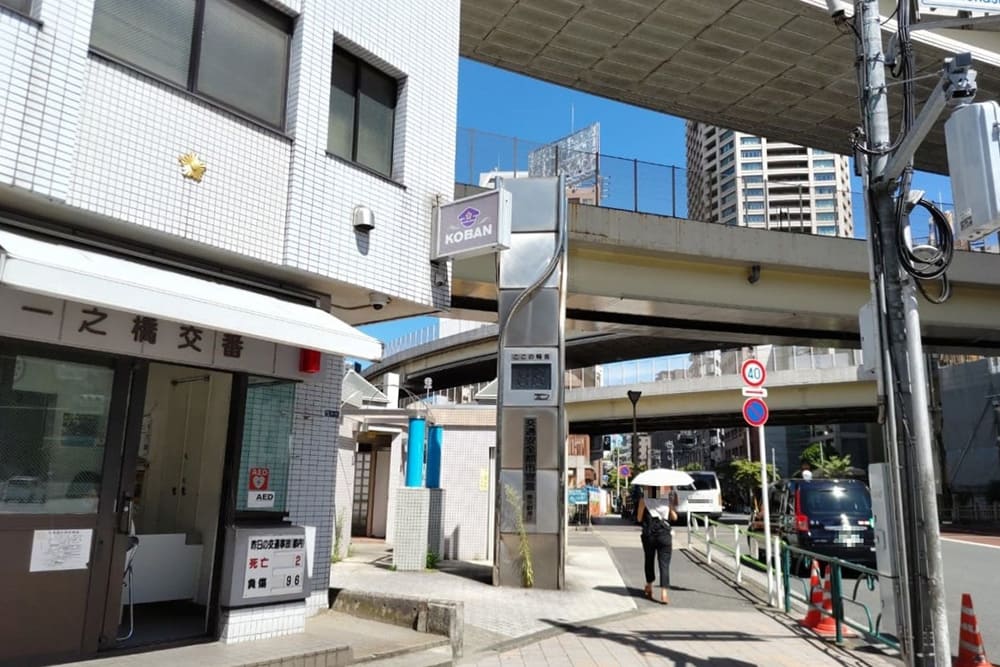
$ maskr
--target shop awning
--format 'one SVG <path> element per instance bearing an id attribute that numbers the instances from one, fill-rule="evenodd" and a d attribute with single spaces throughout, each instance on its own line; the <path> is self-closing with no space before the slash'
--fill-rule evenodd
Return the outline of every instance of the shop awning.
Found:
<path id="1" fill-rule="evenodd" d="M 382 355 L 382 343 L 320 309 L 292 303 L 250 291 L 72 246 L 37 239 L 0 230 L 0 284 L 24 291 L 195 325 L 287 345 L 365 360 L 379 360 Z"/>

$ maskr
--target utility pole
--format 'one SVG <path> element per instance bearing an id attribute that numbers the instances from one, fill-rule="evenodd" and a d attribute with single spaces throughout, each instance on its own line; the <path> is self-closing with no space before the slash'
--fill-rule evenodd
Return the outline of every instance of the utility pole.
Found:
<path id="1" fill-rule="evenodd" d="M 641 396 L 642 392 L 637 390 L 628 390 L 627 395 L 632 405 L 632 431 L 631 454 L 631 462 L 634 470 L 639 464 L 639 447 L 637 431 L 637 404 Z"/>
<path id="2" fill-rule="evenodd" d="M 951 664 L 930 431 L 926 376 L 914 282 L 904 271 L 899 258 L 900 221 L 895 198 L 898 175 L 887 169 L 891 158 L 911 159 L 904 152 L 915 148 L 906 136 L 895 148 L 891 139 L 878 0 L 859 0 L 856 5 L 855 26 L 859 38 L 858 53 L 860 100 L 869 157 L 865 168 L 866 208 L 873 288 L 883 354 L 881 365 L 886 413 L 883 426 L 892 486 L 896 542 L 903 550 L 897 554 L 899 579 L 896 597 L 900 601 L 898 618 L 900 643 L 906 665 L 946 667 Z M 905 30 L 909 27 L 909 0 L 901 1 L 898 19 Z"/>

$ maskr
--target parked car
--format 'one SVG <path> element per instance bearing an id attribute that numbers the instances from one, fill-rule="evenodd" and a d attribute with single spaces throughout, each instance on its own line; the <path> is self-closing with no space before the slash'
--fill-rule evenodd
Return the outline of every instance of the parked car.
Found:
<path id="1" fill-rule="evenodd" d="M 46 491 L 44 482 L 41 478 L 32 476 L 12 476 L 5 482 L 1 501 L 9 503 L 46 503 Z"/>
<path id="2" fill-rule="evenodd" d="M 814 552 L 824 556 L 833 557 L 874 569 L 876 565 L 874 522 L 869 488 L 861 481 L 854 479 L 791 479 L 779 481 L 770 487 L 771 523 L 773 534 L 779 535 L 787 544 Z M 796 569 L 801 573 L 808 569 L 810 563 L 805 559 L 794 559 Z M 762 521 L 756 514 L 751 520 L 751 529 L 762 529 Z"/>
<path id="3" fill-rule="evenodd" d="M 687 486 L 677 487 L 678 503 L 677 514 L 685 517 L 690 511 L 699 514 L 707 514 L 714 519 L 720 518 L 723 511 L 722 494 L 721 485 L 716 473 L 708 471 L 698 471 L 689 473 L 694 480 L 693 484 Z"/>

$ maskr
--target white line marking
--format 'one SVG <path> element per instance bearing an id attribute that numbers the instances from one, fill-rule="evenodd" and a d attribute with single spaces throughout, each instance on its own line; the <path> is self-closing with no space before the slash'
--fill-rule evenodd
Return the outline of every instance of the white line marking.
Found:
<path id="1" fill-rule="evenodd" d="M 940 540 L 960 544 L 967 545 L 983 547 L 996 549 L 1000 549 L 1000 545 L 995 545 L 985 544 L 958 539 L 952 538 L 942 537 Z"/>

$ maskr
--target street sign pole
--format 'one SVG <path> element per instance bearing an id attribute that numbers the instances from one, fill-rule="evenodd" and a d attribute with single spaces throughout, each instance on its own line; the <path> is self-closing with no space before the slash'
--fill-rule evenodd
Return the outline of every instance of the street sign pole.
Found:
<path id="1" fill-rule="evenodd" d="M 757 426 L 760 451 L 761 467 L 761 473 L 762 507 L 764 522 L 766 565 L 767 587 L 768 603 L 774 606 L 774 585 L 772 553 L 772 542 L 770 520 L 766 447 L 764 429 L 764 425 Z"/>

